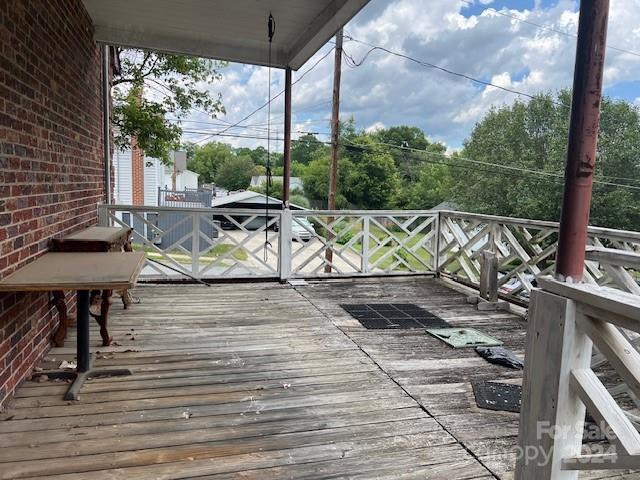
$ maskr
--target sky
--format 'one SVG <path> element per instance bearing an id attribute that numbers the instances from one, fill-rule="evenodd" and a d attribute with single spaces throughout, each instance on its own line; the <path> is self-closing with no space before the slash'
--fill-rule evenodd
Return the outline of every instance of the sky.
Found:
<path id="1" fill-rule="evenodd" d="M 572 85 L 579 3 L 571 0 L 372 0 L 345 28 L 344 51 L 359 64 L 370 48 L 362 43 L 378 46 L 469 76 L 527 94 L 554 91 Z M 460 148 L 476 124 L 492 106 L 509 104 L 524 97 L 462 78 L 378 50 L 373 52 L 357 67 L 350 66 L 343 60 L 340 113 L 342 120 L 353 115 L 357 128 L 369 130 L 397 125 L 409 125 L 421 128 L 431 140 L 443 142 L 452 150 Z M 605 94 L 640 105 L 640 0 L 611 0 L 604 80 Z M 329 139 L 334 58 L 331 40 L 293 75 L 293 139 L 310 131 L 323 140 Z M 192 112 L 182 128 L 189 132 L 221 132 L 226 124 L 234 124 L 265 103 L 268 98 L 268 68 L 230 63 L 221 70 L 222 81 L 206 87 L 214 94 L 221 94 L 227 113 L 214 120 L 199 112 Z M 265 107 L 242 123 L 242 128 L 229 129 L 226 133 L 239 137 L 184 133 L 184 140 L 205 142 L 209 140 L 225 141 L 235 146 L 267 146 L 267 111 Z M 282 150 L 283 99 L 283 94 L 271 103 L 272 149 Z M 273 68 L 271 75 L 272 97 L 284 89 L 284 72 Z"/>

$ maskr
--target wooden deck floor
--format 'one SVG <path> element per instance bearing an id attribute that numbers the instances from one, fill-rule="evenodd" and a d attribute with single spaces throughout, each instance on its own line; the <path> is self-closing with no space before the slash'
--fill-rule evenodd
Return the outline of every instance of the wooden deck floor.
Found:
<path id="1" fill-rule="evenodd" d="M 142 302 L 126 312 L 114 303 L 110 327 L 118 346 L 97 349 L 97 366 L 120 366 L 132 369 L 131 377 L 93 379 L 84 386 L 79 403 L 62 401 L 67 384 L 54 382 L 27 382 L 19 391 L 11 410 L 0 416 L 0 478 L 101 479 L 285 479 L 351 478 L 356 479 L 511 479 L 518 415 L 478 410 L 468 380 L 481 378 L 519 382 L 521 374 L 488 364 L 468 350 L 454 351 L 420 331 L 366 331 L 339 307 L 339 303 L 410 302 L 424 306 L 455 325 L 476 327 L 502 339 L 508 347 L 523 355 L 525 333 L 523 320 L 511 314 L 478 312 L 464 301 L 464 296 L 429 278 L 407 278 L 322 281 L 299 287 L 267 283 L 203 286 L 156 285 L 139 287 L 136 291 Z M 73 360 L 75 345 L 70 338 L 64 348 L 52 349 L 43 367 L 57 366 L 62 360 Z M 610 474 L 589 475 L 581 478 L 623 478 Z M 626 474 L 624 478 L 640 478 L 639 474 Z M 93 330 L 94 345 L 100 336 Z"/>

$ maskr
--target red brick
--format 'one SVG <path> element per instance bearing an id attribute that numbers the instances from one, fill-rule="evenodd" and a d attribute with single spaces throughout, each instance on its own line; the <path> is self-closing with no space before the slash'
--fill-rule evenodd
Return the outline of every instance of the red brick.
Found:
<path id="1" fill-rule="evenodd" d="M 92 24 L 80 0 L 8 0 L 0 2 L 1 31 L 0 36 L 0 279 L 45 252 L 51 238 L 67 234 L 96 222 L 96 204 L 103 198 L 100 50 L 92 39 Z M 0 408 L 10 399 L 16 389 L 46 352 L 53 329 L 57 327 L 57 315 L 46 294 L 0 294 Z M 73 312 L 72 295 L 68 295 L 69 311 Z"/>

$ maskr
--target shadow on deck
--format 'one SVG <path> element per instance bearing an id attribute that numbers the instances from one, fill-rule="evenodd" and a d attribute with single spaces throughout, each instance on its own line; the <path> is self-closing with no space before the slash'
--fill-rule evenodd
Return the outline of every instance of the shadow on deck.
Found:
<path id="1" fill-rule="evenodd" d="M 96 349 L 97 366 L 129 367 L 134 374 L 128 377 L 92 379 L 84 386 L 78 403 L 62 401 L 66 383 L 28 382 L 20 388 L 12 407 L 0 420 L 0 454 L 0 478 L 101 479 L 177 479 L 196 478 L 230 479 L 332 478 L 511 479 L 518 426 L 518 414 L 481 410 L 476 407 L 469 380 L 486 379 L 520 383 L 522 373 L 486 363 L 471 349 L 454 350 L 419 330 L 390 331 L 367 330 L 339 307 L 339 303 L 417 303 L 456 326 L 475 327 L 503 340 L 506 346 L 522 356 L 525 342 L 525 320 L 505 312 L 480 312 L 465 302 L 465 297 L 434 278 L 398 278 L 319 281 L 296 287 L 268 283 L 203 286 L 146 285 L 135 289 L 142 302 L 126 312 L 115 302 L 110 327 L 117 345 Z M 51 368 L 74 358 L 73 332 L 64 348 L 52 349 L 43 366 Z M 100 339 L 95 329 L 91 338 L 95 345 Z M 605 478 L 603 473 L 583 478 Z"/>

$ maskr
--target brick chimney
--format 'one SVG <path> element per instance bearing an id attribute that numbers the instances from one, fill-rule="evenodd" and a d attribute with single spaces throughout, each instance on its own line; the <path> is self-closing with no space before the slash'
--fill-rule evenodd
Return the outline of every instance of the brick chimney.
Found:
<path id="1" fill-rule="evenodd" d="M 144 171 L 145 167 L 144 152 L 138 147 L 136 137 L 132 135 L 131 142 L 131 156 L 132 166 L 131 170 L 132 174 L 132 204 L 138 206 L 144 205 Z"/>
<path id="2" fill-rule="evenodd" d="M 132 135 L 131 140 L 131 152 L 132 166 L 131 170 L 132 174 L 132 201 L 133 205 L 138 206 L 144 205 L 144 173 L 145 167 L 144 154 L 143 150 L 138 147 L 136 135 Z M 143 88 L 141 87 L 134 90 L 132 94 L 136 96 L 137 103 L 141 103 L 143 94 Z"/>

